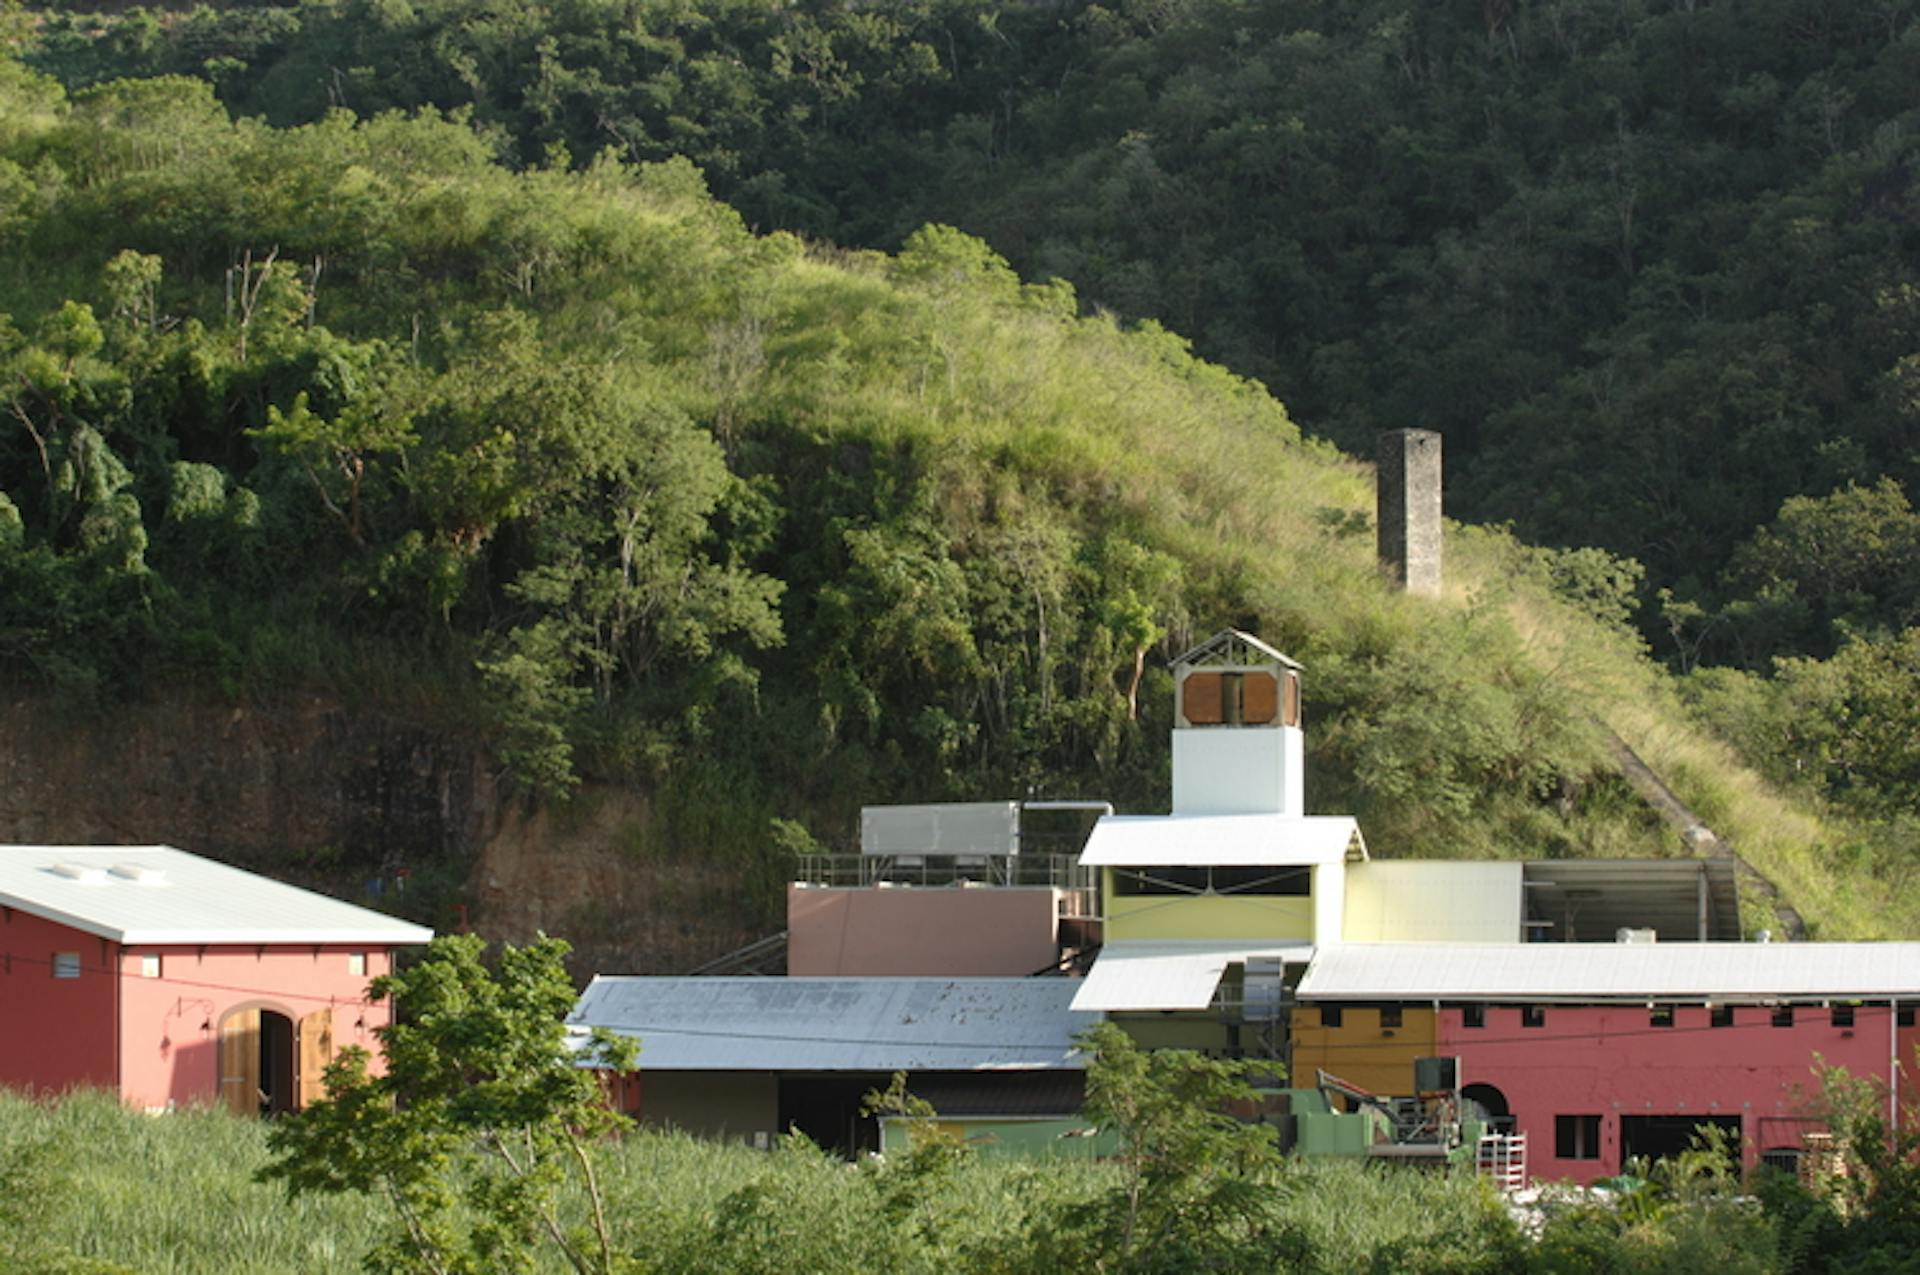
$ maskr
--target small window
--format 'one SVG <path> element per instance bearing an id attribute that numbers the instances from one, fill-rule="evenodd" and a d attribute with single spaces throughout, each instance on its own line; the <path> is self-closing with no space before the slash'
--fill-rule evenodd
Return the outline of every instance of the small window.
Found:
<path id="1" fill-rule="evenodd" d="M 1320 1025 L 1324 1028 L 1340 1028 L 1343 1023 L 1343 1008 L 1336 1006 L 1325 1006 L 1320 1009 Z"/>
<path id="2" fill-rule="evenodd" d="M 1782 1006 L 1774 1009 L 1771 1018 L 1771 1025 L 1778 1028 L 1791 1028 L 1794 1024 L 1794 1011 L 1792 1006 Z"/>
<path id="3" fill-rule="evenodd" d="M 1462 1007 L 1463 1027 L 1477 1029 L 1485 1027 L 1486 1007 L 1481 1004 L 1469 1004 Z"/>
<path id="4" fill-rule="evenodd" d="M 1908 1005 L 1899 1005 L 1896 1011 L 1896 1019 L 1898 1027 L 1911 1027 L 1915 1025 L 1915 1007 Z"/>
<path id="5" fill-rule="evenodd" d="M 1735 1025 L 1735 1011 L 1732 1005 L 1713 1005 L 1710 1014 L 1711 1027 L 1731 1027 Z"/>
<path id="6" fill-rule="evenodd" d="M 151 979 L 157 979 L 161 977 L 162 967 L 160 954 L 142 954 L 140 958 L 140 977 Z"/>
<path id="7" fill-rule="evenodd" d="M 355 952 L 347 954 L 348 973 L 353 976 L 364 976 L 367 971 L 367 960 L 365 952 Z"/>
<path id="8" fill-rule="evenodd" d="M 1649 1015 L 1649 1026 L 1657 1028 L 1670 1028 L 1674 1026 L 1675 1018 L 1675 1011 L 1672 1005 L 1657 1005 L 1650 1008 Z"/>
<path id="9" fill-rule="evenodd" d="M 1556 1115 L 1555 1121 L 1556 1156 L 1561 1159 L 1582 1160 L 1596 1160 L 1600 1158 L 1600 1115 Z"/>
<path id="10" fill-rule="evenodd" d="M 1835 1027 L 1852 1028 L 1855 1022 L 1855 1008 L 1850 1005 L 1836 1005 L 1831 1007 L 1831 1025 Z"/>
<path id="11" fill-rule="evenodd" d="M 53 954 L 52 967 L 53 977 L 57 979 L 78 979 L 81 973 L 80 956 L 78 952 L 57 952 Z"/>
<path id="12" fill-rule="evenodd" d="M 1536 1005 L 1525 1005 L 1520 1008 L 1520 1023 L 1523 1028 L 1539 1028 L 1544 1027 L 1545 1021 L 1544 1007 Z"/>
<path id="13" fill-rule="evenodd" d="M 1380 1027 L 1384 1030 L 1400 1029 L 1403 1024 L 1403 1011 L 1401 1006 L 1383 1006 L 1379 1012 Z"/>

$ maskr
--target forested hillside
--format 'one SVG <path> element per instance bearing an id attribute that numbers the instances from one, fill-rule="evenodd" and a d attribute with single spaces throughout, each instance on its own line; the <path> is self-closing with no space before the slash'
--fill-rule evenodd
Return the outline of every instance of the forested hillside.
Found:
<path id="1" fill-rule="evenodd" d="M 1310 406 L 1314 430 L 1358 445 L 1383 424 L 1446 427 L 1459 512 L 1524 515 L 1528 530 L 1643 553 L 1661 581 L 1696 574 L 1671 611 L 1696 656 L 1742 605 L 1803 625 L 1773 649 L 1829 654 L 1837 628 L 1904 624 L 1895 578 L 1850 556 L 1866 594 L 1817 557 L 1842 523 L 1894 560 L 1913 516 L 1896 486 L 1795 503 L 1731 552 L 1823 463 L 1840 479 L 1898 467 L 1897 331 L 1856 343 L 1863 310 L 1830 306 L 1823 336 L 1751 292 L 1648 291 L 1683 222 L 1706 273 L 1749 230 L 1748 269 L 1801 269 L 1746 204 L 1715 214 L 1684 184 L 1629 198 L 1639 228 L 1579 246 L 1546 211 L 1586 226 L 1609 179 L 1573 143 L 1597 111 L 1631 151 L 1631 119 L 1556 73 L 1605 66 L 1641 83 L 1647 129 L 1685 126 L 1655 71 L 1608 49 L 1653 32 L 1637 12 L 1404 20 L 1267 7 L 786 9 L 362 4 L 22 20 L 18 47 L 52 76 L 0 62 L 0 658 L 83 708 L 168 687 L 246 698 L 300 684 L 398 700 L 481 731 L 529 794 L 562 797 L 586 774 L 649 785 L 666 843 L 779 871 L 778 852 L 844 836 L 860 801 L 1018 794 L 1109 796 L 1131 810 L 1165 805 L 1166 655 L 1226 622 L 1257 629 L 1307 664 L 1314 807 L 1357 811 L 1384 854 L 1676 853 L 1606 761 L 1595 714 L 1647 751 L 1832 934 L 1895 932 L 1908 917 L 1906 858 L 1889 826 L 1792 816 L 1695 737 L 1628 629 L 1639 569 L 1600 552 L 1528 550 L 1501 531 L 1459 530 L 1450 597 L 1436 606 L 1388 596 L 1371 567 L 1369 475 L 1302 431 L 1260 384 L 1197 358 L 1177 329 Z M 1831 680 L 1855 674 L 1881 689 L 1890 732 L 1903 669 L 1890 638 L 1768 684 L 1729 669 L 1691 683 L 1784 777 L 1815 754 L 1799 739 L 1845 705 Z M 1806 272 L 1809 285 L 1898 296 L 1902 219 L 1831 199 L 1792 223 L 1856 245 Z M 1628 347 L 1763 397 L 1834 396 L 1799 413 L 1806 457 L 1744 407 L 1688 416 Z M 1835 726 L 1827 792 L 1865 791 L 1855 819 L 1889 818 L 1898 734 L 1870 760 Z M 1748 173 L 1728 191 L 1774 202 L 1789 179 L 1842 191 L 1841 150 Z M 1696 309 L 1744 349 L 1746 322 L 1791 329 L 1790 356 L 1702 347 Z M 1764 46 L 1751 18 L 1701 29 Z M 1704 593 L 1722 561 L 1749 593 Z M 1841 415 L 1872 412 L 1882 433 L 1846 432 Z"/>
<path id="2" fill-rule="evenodd" d="M 816 4 L 330 0 L 298 7 L 44 16 L 29 57 L 73 87 L 160 71 L 205 77 L 234 112 L 282 125 L 318 121 L 328 110 L 461 109 L 516 168 L 581 167 L 605 149 L 629 163 L 688 156 L 750 227 L 891 251 L 925 222 L 950 223 L 981 237 L 1028 279 L 1070 279 L 1083 312 L 1156 319 L 1208 357 L 1267 384 L 1312 432 L 1364 456 L 1377 429 L 1418 425 L 1446 432 L 1452 513 L 1558 546 L 1595 545 L 1643 564 L 1633 619 L 1657 655 L 1679 671 L 1719 665 L 1690 692 L 1766 771 L 1883 822 L 1901 816 L 1919 755 L 1904 708 L 1920 688 L 1902 633 L 1920 617 L 1919 522 L 1905 494 L 1916 473 L 1916 136 L 1920 136 L 1920 37 L 1910 1 L 1838 6 L 1826 0 L 1311 4 L 1280 0 L 1141 0 L 1004 5 L 997 0 L 910 0 L 877 8 Z"/>

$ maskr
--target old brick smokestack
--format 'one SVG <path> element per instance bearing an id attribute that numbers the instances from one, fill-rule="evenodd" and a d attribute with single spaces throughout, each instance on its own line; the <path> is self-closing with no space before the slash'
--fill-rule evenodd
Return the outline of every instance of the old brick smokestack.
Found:
<path id="1" fill-rule="evenodd" d="M 1410 429 L 1384 432 L 1378 444 L 1377 510 L 1378 554 L 1390 581 L 1409 594 L 1437 597 L 1442 585 L 1442 441 L 1439 432 Z"/>

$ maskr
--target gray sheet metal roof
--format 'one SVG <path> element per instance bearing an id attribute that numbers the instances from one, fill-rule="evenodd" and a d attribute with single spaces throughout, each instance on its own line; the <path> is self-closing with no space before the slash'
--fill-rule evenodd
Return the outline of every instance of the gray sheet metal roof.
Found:
<path id="1" fill-rule="evenodd" d="M 1730 1001 L 1842 998 L 1920 998 L 1920 943 L 1822 943 L 1772 944 L 1711 942 L 1664 944 L 1341 944 L 1320 946 L 1297 991 L 1301 1001 L 1440 1000 L 1547 1002 L 1666 999 Z"/>
<path id="2" fill-rule="evenodd" d="M 166 846 L 0 846 L 0 904 L 124 944 L 343 943 L 389 946 L 423 943 L 432 938 L 432 930 Z"/>
<path id="3" fill-rule="evenodd" d="M 1347 816 L 1288 816 L 1268 814 L 1104 816 L 1094 825 L 1079 859 L 1083 866 L 1293 866 L 1338 863 L 1349 859 L 1365 861 L 1367 854 L 1356 820 Z"/>
<path id="4" fill-rule="evenodd" d="M 597 976 L 583 993 L 567 1022 L 582 1030 L 600 1027 L 640 1040 L 642 1070 L 885 1071 L 1044 1069 L 1082 1068 L 1084 1063 L 1073 1050 L 1073 1036 L 1100 1021 L 1097 1014 L 1072 1012 L 1069 1007 L 1079 980 L 994 978 L 729 978 Z"/>

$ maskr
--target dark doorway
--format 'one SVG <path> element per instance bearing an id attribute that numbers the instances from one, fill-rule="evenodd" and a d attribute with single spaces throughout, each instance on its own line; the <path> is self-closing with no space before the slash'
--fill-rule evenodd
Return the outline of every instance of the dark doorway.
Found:
<path id="1" fill-rule="evenodd" d="M 1464 1086 L 1461 1091 L 1462 1118 L 1484 1120 L 1492 1131 L 1504 1133 L 1512 1132 L 1514 1123 L 1508 1101 L 1498 1088 L 1482 1082 Z"/>
<path id="2" fill-rule="evenodd" d="M 1639 1157 L 1650 1159 L 1671 1158 L 1693 1147 L 1696 1142 L 1696 1133 L 1703 1126 L 1717 1127 L 1726 1133 L 1726 1147 L 1733 1156 L 1739 1156 L 1742 1127 L 1739 1116 L 1673 1115 L 1621 1116 L 1621 1139 L 1623 1160 Z"/>
<path id="3" fill-rule="evenodd" d="M 273 1116 L 294 1109 L 294 1035 L 292 1019 L 271 1010 L 261 1010 L 260 1015 L 259 1038 L 259 1112 L 265 1116 Z"/>
<path id="4" fill-rule="evenodd" d="M 862 1114 L 861 1108 L 867 1093 L 885 1089 L 891 1077 L 877 1073 L 870 1075 L 793 1075 L 780 1078 L 778 1093 L 778 1119 L 781 1130 L 795 1129 L 823 1148 L 848 1157 L 879 1150 L 878 1123 L 873 1117 Z"/>

